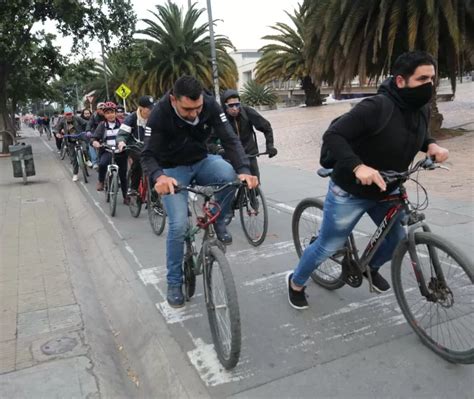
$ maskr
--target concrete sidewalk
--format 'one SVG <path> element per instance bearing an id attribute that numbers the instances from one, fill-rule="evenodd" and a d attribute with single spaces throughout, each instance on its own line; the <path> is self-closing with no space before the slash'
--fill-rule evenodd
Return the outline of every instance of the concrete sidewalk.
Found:
<path id="1" fill-rule="evenodd" d="M 64 201 L 64 190 L 70 189 L 70 178 L 62 167 L 58 168 L 53 156 L 31 129 L 26 129 L 22 134 L 22 141 L 32 144 L 37 176 L 29 178 L 28 185 L 23 185 L 21 179 L 13 179 L 11 158 L 0 158 L 0 397 L 7 398 L 97 398 L 105 394 L 110 397 L 123 393 L 127 397 L 126 374 L 121 370 L 120 357 L 110 330 L 93 294 L 83 292 L 91 286 L 86 275 L 81 275 L 81 265 L 85 261 L 77 243 L 80 239 L 71 224 Z"/>

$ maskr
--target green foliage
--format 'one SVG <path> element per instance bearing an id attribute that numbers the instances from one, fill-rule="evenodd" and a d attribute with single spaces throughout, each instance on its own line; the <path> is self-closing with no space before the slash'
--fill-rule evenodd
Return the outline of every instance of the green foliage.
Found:
<path id="1" fill-rule="evenodd" d="M 169 1 L 164 5 L 156 5 L 156 12 L 150 11 L 154 19 L 144 19 L 147 27 L 139 32 L 145 36 L 143 42 L 149 50 L 149 58 L 144 65 L 144 70 L 134 74 L 132 85 L 136 87 L 141 91 L 157 96 L 161 95 L 171 88 L 175 80 L 185 74 L 190 74 L 201 80 L 205 87 L 212 88 L 212 72 L 210 56 L 210 48 L 209 27 L 208 23 L 198 25 L 198 20 L 205 10 L 197 9 L 194 5 L 185 12 L 175 4 Z M 237 69 L 235 63 L 225 50 L 234 48 L 230 40 L 225 37 L 216 35 L 215 40 L 220 88 L 236 87 Z"/>
<path id="2" fill-rule="evenodd" d="M 449 76 L 455 90 L 455 76 L 460 70 L 473 67 L 474 43 L 474 0 L 352 0 L 305 0 L 303 6 L 307 7 L 306 54 L 311 75 L 317 82 L 326 81 L 334 86 L 337 93 L 358 74 L 361 82 L 389 73 L 391 64 L 397 56 L 406 51 L 417 49 L 430 52 L 438 61 L 441 75 Z"/>
<path id="3" fill-rule="evenodd" d="M 264 86 L 259 84 L 255 80 L 250 80 L 245 84 L 241 93 L 241 98 L 244 103 L 253 106 L 258 106 L 262 105 L 273 106 L 277 103 L 277 97 L 270 88 Z"/>

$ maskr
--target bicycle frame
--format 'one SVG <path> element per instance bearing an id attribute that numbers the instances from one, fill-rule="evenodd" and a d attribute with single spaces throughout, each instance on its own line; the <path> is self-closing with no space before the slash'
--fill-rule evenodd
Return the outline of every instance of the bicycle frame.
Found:
<path id="1" fill-rule="evenodd" d="M 405 214 L 401 222 L 404 227 L 407 234 L 408 249 L 410 256 L 412 265 L 421 294 L 429 299 L 430 295 L 429 291 L 426 285 L 415 248 L 415 231 L 421 228 L 426 232 L 431 232 L 429 226 L 424 222 L 425 216 L 410 207 L 406 190 L 402 184 L 399 185 L 400 193 L 395 195 L 390 195 L 383 199 L 382 202 L 394 202 L 394 205 L 388 209 L 383 219 L 370 239 L 361 257 L 359 259 L 355 240 L 352 233 L 350 236 L 347 251 L 353 258 L 356 262 L 361 272 L 366 271 L 373 257 L 396 222 L 398 214 L 404 210 Z M 432 263 L 439 275 L 444 283 L 444 276 L 439 266 L 439 262 Z M 434 259 L 438 259 L 436 254 L 431 254 Z M 370 273 L 367 274 L 371 285 Z"/>

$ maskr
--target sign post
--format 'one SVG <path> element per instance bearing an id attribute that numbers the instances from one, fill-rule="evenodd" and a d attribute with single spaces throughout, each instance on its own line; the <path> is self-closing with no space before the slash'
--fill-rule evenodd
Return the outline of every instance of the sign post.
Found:
<path id="1" fill-rule="evenodd" d="M 131 89 L 123 83 L 117 88 L 116 93 L 119 97 L 123 99 L 123 102 L 125 111 L 126 113 L 126 99 L 131 93 Z"/>

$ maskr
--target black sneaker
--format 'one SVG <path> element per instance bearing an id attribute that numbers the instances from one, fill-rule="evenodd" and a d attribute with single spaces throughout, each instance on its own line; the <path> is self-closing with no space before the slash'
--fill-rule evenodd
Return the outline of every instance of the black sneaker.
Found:
<path id="1" fill-rule="evenodd" d="M 309 307 L 304 290 L 305 292 L 305 287 L 300 291 L 293 290 L 290 283 L 293 273 L 291 272 L 286 275 L 286 281 L 288 292 L 288 299 L 291 306 L 296 309 L 301 310 L 306 309 Z"/>
<path id="2" fill-rule="evenodd" d="M 379 270 L 371 270 L 371 275 L 373 288 L 378 292 L 381 293 L 389 291 L 391 287 L 387 280 L 377 271 Z M 363 274 L 365 278 L 367 278 L 367 274 L 365 271 Z"/>
<path id="3" fill-rule="evenodd" d="M 168 286 L 167 293 L 167 301 L 170 306 L 174 308 L 179 308 L 184 306 L 184 302 L 185 302 L 183 293 L 182 292 L 182 287 L 180 286 Z"/>
<path id="4" fill-rule="evenodd" d="M 226 226 L 224 223 L 220 222 L 215 224 L 214 227 L 218 240 L 220 240 L 223 244 L 228 245 L 232 244 L 232 235 L 227 231 Z"/>

